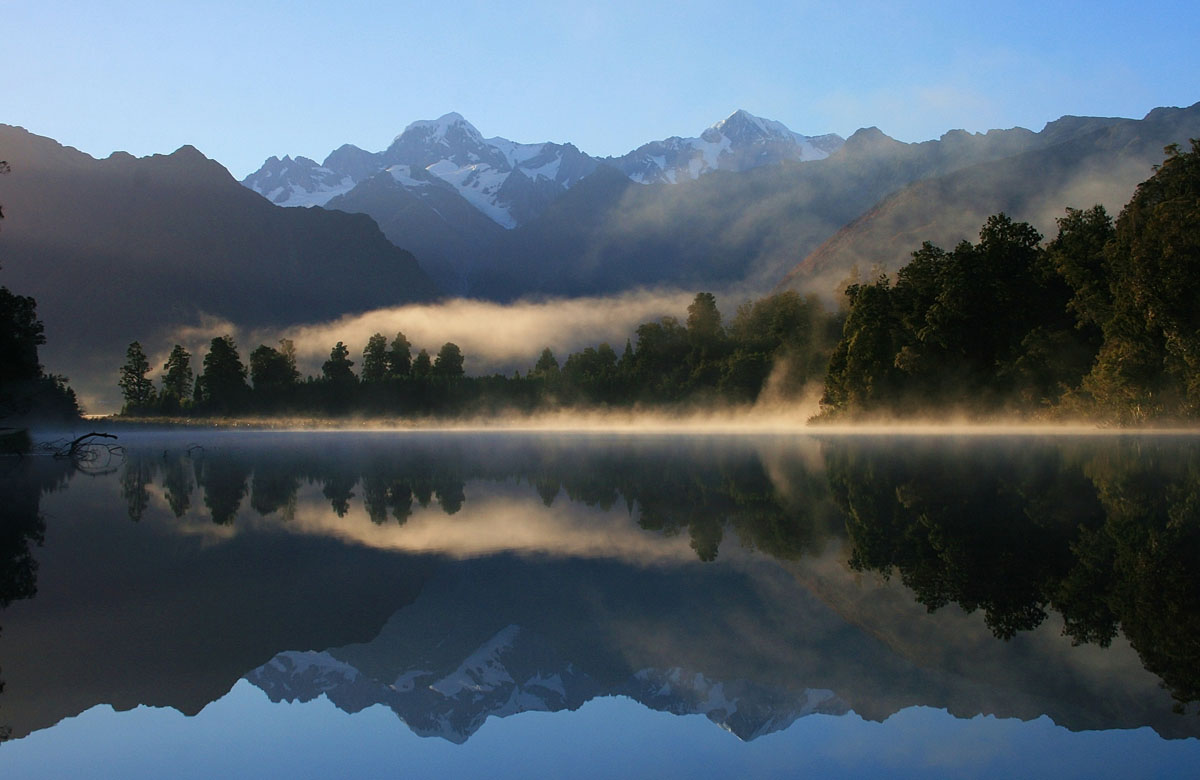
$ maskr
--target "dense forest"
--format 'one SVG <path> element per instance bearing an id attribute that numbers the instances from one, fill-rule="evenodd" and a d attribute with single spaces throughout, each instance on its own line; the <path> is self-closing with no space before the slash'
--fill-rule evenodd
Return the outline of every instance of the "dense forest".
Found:
<path id="1" fill-rule="evenodd" d="M 798 397 L 806 387 L 824 382 L 820 421 L 957 413 L 975 419 L 1014 414 L 1028 418 L 1084 418 L 1104 423 L 1133 424 L 1191 419 L 1200 414 L 1200 177 L 1200 142 L 1192 140 L 1190 152 L 1168 146 L 1166 158 L 1114 221 L 1101 206 L 1068 210 L 1048 243 L 1033 227 L 998 213 L 986 221 L 976 243 L 965 241 L 949 251 L 926 242 L 895 276 L 847 285 L 845 305 L 830 312 L 815 298 L 784 292 L 742 304 L 727 324 L 712 293 L 698 293 L 683 319 L 668 316 L 639 326 L 620 352 L 606 342 L 559 359 L 546 348 L 523 375 L 464 376 L 464 356 L 457 345 L 446 342 L 434 357 L 423 349 L 414 356 L 406 335 L 374 334 L 363 348 L 358 374 L 345 343 L 335 344 L 319 375 L 301 380 L 291 342 L 257 346 L 244 363 L 231 336 L 214 339 L 195 376 L 189 353 L 177 344 L 163 370 L 161 389 L 147 377 L 151 369 L 140 343 L 131 343 L 120 379 L 127 415 L 327 415 L 439 416 L 533 411 L 554 407 L 707 406 L 754 403 L 768 385 L 784 397 Z"/>
<path id="2" fill-rule="evenodd" d="M 1196 418 L 1200 410 L 1200 143 L 1194 139 L 1188 152 L 1168 146 L 1166 161 L 1142 184 L 1114 222 L 1100 205 L 1084 211 L 1070 209 L 1058 222 L 1058 233 L 1047 245 L 1032 227 L 997 214 L 986 222 L 975 245 L 965 241 L 950 251 L 925 243 L 895 277 L 848 287 L 849 306 L 843 331 L 827 372 L 823 402 L 824 418 L 855 418 L 957 411 L 976 416 L 1007 412 L 1084 417 L 1102 422 L 1129 424 Z"/>

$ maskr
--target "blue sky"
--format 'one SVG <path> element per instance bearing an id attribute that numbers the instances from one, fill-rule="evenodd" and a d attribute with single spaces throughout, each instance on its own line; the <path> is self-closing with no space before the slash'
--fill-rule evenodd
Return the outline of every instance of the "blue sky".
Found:
<path id="1" fill-rule="evenodd" d="M 745 7 L 729 2 L 472 2 L 229 2 L 0 0 L 0 68 L 4 74 L 0 119 L 101 157 L 119 149 L 143 156 L 192 144 L 242 178 L 273 153 L 320 158 L 344 142 L 379 151 L 411 121 L 458 110 L 484 133 L 522 141 L 570 141 L 591 154 L 620 154 L 650 139 L 695 134 L 738 108 L 781 121 L 800 133 L 848 133 L 870 124 L 903 141 L 927 140 L 955 127 L 975 131 L 1019 125 L 1037 129 L 1062 114 L 1141 116 L 1158 105 L 1189 105 L 1200 100 L 1200 7 L 1195 1 L 1129 3 L 758 2 Z"/>

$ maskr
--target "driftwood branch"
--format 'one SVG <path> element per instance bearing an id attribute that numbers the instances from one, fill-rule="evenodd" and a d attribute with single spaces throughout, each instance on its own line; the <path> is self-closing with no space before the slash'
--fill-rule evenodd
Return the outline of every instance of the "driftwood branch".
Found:
<path id="1" fill-rule="evenodd" d="M 78 437 L 69 443 L 65 453 L 66 457 L 74 458 L 78 457 L 85 448 L 92 446 L 95 442 L 87 441 L 94 438 L 117 439 L 116 435 L 98 432 L 91 432 Z"/>
<path id="2" fill-rule="evenodd" d="M 63 439 L 37 444 L 33 451 L 51 455 L 56 458 L 71 460 L 80 471 L 91 474 L 106 473 L 125 459 L 125 449 L 119 444 L 108 443 L 104 440 L 117 440 L 117 435 L 99 432 L 90 432 L 71 440 Z"/>

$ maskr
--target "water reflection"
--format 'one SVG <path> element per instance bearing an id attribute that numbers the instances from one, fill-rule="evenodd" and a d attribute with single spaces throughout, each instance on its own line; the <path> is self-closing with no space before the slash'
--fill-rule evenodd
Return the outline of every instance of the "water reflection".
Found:
<path id="1" fill-rule="evenodd" d="M 665 711 L 702 713 L 747 740 L 780 729 L 805 714 L 854 712 L 876 720 L 919 703 L 967 716 L 985 712 L 1028 719 L 1047 714 L 1072 729 L 1152 727 L 1167 737 L 1200 734 L 1195 708 L 1199 656 L 1197 472 L 1200 447 L 1186 439 L 893 439 L 572 437 L 493 435 L 225 433 L 133 437 L 119 474 L 75 477 L 49 461 L 24 461 L 0 482 L 6 504 L 21 509 L 4 527 L 0 563 L 5 609 L 0 659 L 11 685 L 0 697 L 0 717 L 19 737 L 103 701 L 121 709 L 149 703 L 193 714 L 244 676 L 276 700 L 308 700 L 323 695 L 348 712 L 383 703 L 418 733 L 463 742 L 490 717 L 530 710 L 574 709 L 596 696 L 620 694 Z"/>
<path id="2" fill-rule="evenodd" d="M 719 447 L 663 439 L 636 443 L 599 439 L 580 442 L 522 437 L 410 437 L 401 444 L 383 437 L 360 437 L 351 446 L 325 435 L 319 443 L 271 434 L 256 438 L 246 435 L 236 448 L 194 446 L 130 450 L 121 485 L 131 519 L 141 517 L 153 491 L 176 517 L 229 526 L 239 514 L 249 523 L 269 519 L 288 522 L 290 530 L 339 535 L 377 546 L 414 551 L 436 551 L 462 557 L 518 550 L 577 555 L 659 558 L 676 553 L 662 538 L 683 537 L 700 561 L 714 561 L 727 531 L 740 543 L 764 550 L 778 559 L 795 559 L 816 548 L 839 522 L 821 468 L 808 463 L 819 453 L 814 441 L 789 447 L 768 466 L 760 446 L 743 442 Z M 365 514 L 372 525 L 392 527 L 386 532 L 360 522 Z M 531 486 L 542 507 L 532 506 Z M 454 515 L 454 524 L 440 521 Z"/>
<path id="3" fill-rule="evenodd" d="M 828 447 L 829 479 L 844 514 L 852 549 L 850 564 L 859 571 L 898 572 L 917 600 L 932 611 L 954 602 L 968 612 L 981 609 L 992 632 L 1002 640 L 1039 626 L 1052 608 L 1062 616 L 1064 633 L 1076 642 L 1107 646 L 1122 630 L 1148 669 L 1160 676 L 1181 709 L 1200 698 L 1200 454 L 1192 441 L 1132 439 L 1030 448 L 1026 442 L 958 443 L 885 443 Z"/>

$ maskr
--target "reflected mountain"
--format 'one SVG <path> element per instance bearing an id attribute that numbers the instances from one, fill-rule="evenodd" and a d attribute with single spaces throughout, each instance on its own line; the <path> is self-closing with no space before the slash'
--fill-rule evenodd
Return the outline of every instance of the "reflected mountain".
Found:
<path id="1" fill-rule="evenodd" d="M 745 740 L 779 730 L 805 714 L 854 712 L 877 721 L 911 705 L 945 708 L 957 716 L 1040 717 L 1075 730 L 1150 727 L 1167 737 L 1200 736 L 1196 702 L 1197 492 L 1200 444 L 1186 438 L 916 439 L 752 437 L 643 437 L 492 434 L 187 432 L 128 436 L 126 461 L 117 474 L 72 478 L 53 493 L 26 473 L 4 489 L 36 496 L 34 532 L 37 598 L 13 601 L 1 614 L 0 660 L 10 684 L 0 699 L 0 709 L 18 737 L 99 704 L 171 706 L 193 714 L 244 676 L 275 701 L 307 701 L 323 695 L 348 713 L 383 704 L 416 733 L 463 743 L 491 716 L 575 709 L 596 696 L 624 695 L 657 710 L 702 714 Z M 18 555 L 5 558 L 4 583 L 32 570 Z"/>

